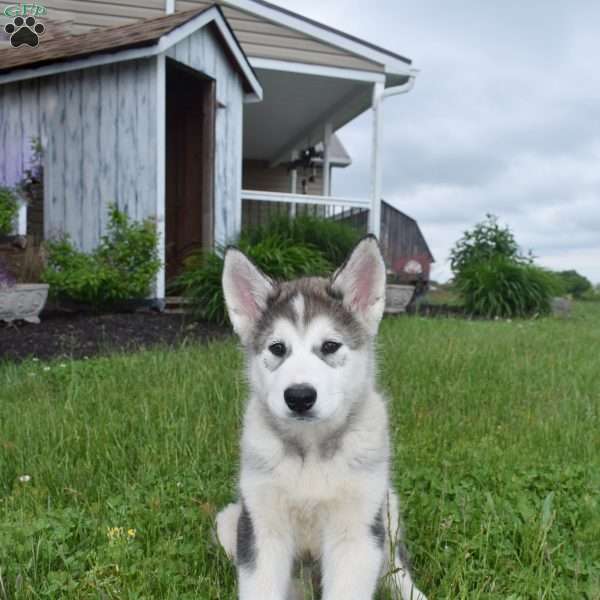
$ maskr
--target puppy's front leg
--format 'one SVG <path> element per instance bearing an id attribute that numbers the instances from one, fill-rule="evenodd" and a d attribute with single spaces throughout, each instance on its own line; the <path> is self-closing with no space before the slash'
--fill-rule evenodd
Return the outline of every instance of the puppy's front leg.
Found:
<path id="1" fill-rule="evenodd" d="M 384 557 L 382 538 L 366 521 L 361 523 L 356 514 L 352 515 L 349 511 L 340 511 L 337 515 L 333 515 L 324 532 L 323 549 L 323 600 L 369 600 L 374 597 Z"/>
<path id="2" fill-rule="evenodd" d="M 287 597 L 290 584 L 293 555 L 293 547 L 291 538 L 275 523 L 251 514 L 243 503 L 238 523 L 237 538 L 237 555 L 239 600 L 283 600 Z M 272 521 L 272 515 L 267 517 Z"/>

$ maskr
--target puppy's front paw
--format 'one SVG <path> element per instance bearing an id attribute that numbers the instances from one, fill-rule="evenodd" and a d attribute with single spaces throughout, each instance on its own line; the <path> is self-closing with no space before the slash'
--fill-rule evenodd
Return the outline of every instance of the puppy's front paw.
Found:
<path id="1" fill-rule="evenodd" d="M 225 507 L 217 516 L 216 521 L 217 537 L 219 542 L 225 551 L 229 558 L 235 561 L 237 552 L 237 529 L 241 511 L 241 505 L 237 503 L 232 503 Z"/>

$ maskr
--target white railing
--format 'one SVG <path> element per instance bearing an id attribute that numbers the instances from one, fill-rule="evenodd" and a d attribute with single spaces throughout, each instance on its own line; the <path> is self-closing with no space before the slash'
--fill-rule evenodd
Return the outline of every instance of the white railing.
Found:
<path id="1" fill-rule="evenodd" d="M 367 199 L 338 197 L 296 194 L 250 190 L 242 190 L 242 199 L 267 202 L 273 202 L 291 204 L 308 204 L 322 206 L 330 206 L 352 208 L 369 209 L 371 202 Z"/>
<path id="2" fill-rule="evenodd" d="M 252 190 L 242 190 L 242 228 L 253 227 L 265 225 L 272 218 L 285 216 L 291 218 L 297 215 L 313 215 L 343 221 L 366 232 L 368 225 L 368 217 L 370 209 L 370 203 L 368 199 L 272 192 Z"/>

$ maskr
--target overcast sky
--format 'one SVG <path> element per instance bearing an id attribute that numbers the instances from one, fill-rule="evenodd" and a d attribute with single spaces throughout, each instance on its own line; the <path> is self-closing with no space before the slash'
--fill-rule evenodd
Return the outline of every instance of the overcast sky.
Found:
<path id="1" fill-rule="evenodd" d="M 465 229 L 492 212 L 512 227 L 522 248 L 533 250 L 540 264 L 557 269 L 576 269 L 596 283 L 600 282 L 600 75 L 597 62 L 600 57 L 600 3 L 595 0 L 539 0 L 492 2 L 477 0 L 277 0 L 279 4 L 407 56 L 420 71 L 414 90 L 410 94 L 386 99 L 384 118 L 384 198 L 418 220 L 437 260 L 433 276 L 443 280 L 450 275 L 447 260 L 450 247 Z M 366 113 L 338 132 L 353 158 L 354 166 L 334 176 L 334 193 L 341 195 L 368 195 L 371 115 Z"/>

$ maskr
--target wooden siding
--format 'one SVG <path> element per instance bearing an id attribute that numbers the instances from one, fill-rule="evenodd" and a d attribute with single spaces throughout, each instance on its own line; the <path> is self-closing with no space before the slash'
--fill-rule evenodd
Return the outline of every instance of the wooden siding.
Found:
<path id="1" fill-rule="evenodd" d="M 215 129 L 215 210 L 214 239 L 217 244 L 225 244 L 233 239 L 241 229 L 241 199 L 240 194 L 242 178 L 242 138 L 244 93 L 243 84 L 239 75 L 231 66 L 228 58 L 212 29 L 208 27 L 201 30 L 177 44 L 166 53 L 169 57 L 198 71 L 216 80 L 217 111 Z"/>
<path id="2" fill-rule="evenodd" d="M 282 192 L 286 193 L 291 191 L 290 186 L 290 174 L 286 165 L 282 164 L 272 168 L 269 165 L 268 161 L 254 160 L 247 159 L 243 161 L 243 189 L 263 191 Z M 323 183 L 322 168 L 317 166 L 315 176 L 315 181 L 307 183 L 306 193 L 310 195 L 323 195 Z M 298 169 L 297 190 L 298 193 L 303 193 L 301 182 L 303 178 L 302 169 Z"/>
<path id="3" fill-rule="evenodd" d="M 242 187 L 246 190 L 266 191 L 287 193 L 291 191 L 290 185 L 290 174 L 284 164 L 271 168 L 267 161 L 245 159 L 243 163 L 243 170 Z M 243 205 L 242 223 L 244 228 L 255 227 L 265 223 L 275 216 L 281 216 L 290 214 L 290 206 L 281 203 L 250 200 L 244 200 Z M 317 167 L 315 173 L 315 182 L 307 182 L 306 193 L 310 195 L 323 195 L 323 184 L 322 167 Z M 316 216 L 323 214 L 323 208 L 312 205 L 296 206 L 296 214 L 312 214 Z M 298 193 L 302 193 L 302 182 L 303 176 L 302 169 L 298 170 L 297 189 Z"/>
<path id="4" fill-rule="evenodd" d="M 79 248 L 89 251 L 96 247 L 100 238 L 106 231 L 109 204 L 114 203 L 134 219 L 139 220 L 154 216 L 156 192 L 156 108 L 155 59 L 143 59 L 0 86 L 0 155 L 0 182 L 13 186 L 21 177 L 31 158 L 31 139 L 40 139 L 45 150 L 44 163 L 44 234 L 46 238 L 68 234 Z"/>
<path id="5" fill-rule="evenodd" d="M 226 17 L 248 56 L 378 72 L 383 72 L 383 65 L 365 59 L 345 50 L 320 41 L 294 29 L 274 23 L 246 12 L 228 6 L 226 1 L 218 0 L 222 7 Z M 48 9 L 48 18 L 58 20 L 72 22 L 79 32 L 99 27 L 107 27 L 113 25 L 124 25 L 142 19 L 159 16 L 165 12 L 165 0 L 46 0 L 45 5 Z M 215 3 L 208 0 L 175 0 L 176 10 L 183 11 L 197 8 L 208 7 Z"/>
<path id="6" fill-rule="evenodd" d="M 82 70 L 0 86 L 0 183 L 11 186 L 20 180 L 29 165 L 32 139 L 40 139 L 45 149 L 44 213 L 46 237 L 68 234 L 79 248 L 89 252 L 95 247 L 106 230 L 109 203 L 114 203 L 137 221 L 156 215 L 157 179 L 156 59 L 142 59 Z M 216 35 L 205 27 L 169 50 L 170 57 L 217 80 L 217 98 L 215 166 L 215 209 L 214 240 L 222 245 L 231 240 L 241 228 L 241 211 L 243 84 L 237 71 L 233 71 Z"/>

